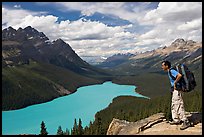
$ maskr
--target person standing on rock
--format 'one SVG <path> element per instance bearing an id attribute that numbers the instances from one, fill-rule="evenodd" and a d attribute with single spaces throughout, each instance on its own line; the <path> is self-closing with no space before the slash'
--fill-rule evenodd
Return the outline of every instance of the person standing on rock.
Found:
<path id="1" fill-rule="evenodd" d="M 171 69 L 171 63 L 168 61 L 163 61 L 162 64 L 162 68 L 163 70 L 168 72 L 169 80 L 170 78 L 172 98 L 171 105 L 171 112 L 173 121 L 168 122 L 172 125 L 181 125 L 179 124 L 183 123 L 181 127 L 180 126 L 180 130 L 183 130 L 189 127 L 190 127 L 190 123 L 185 114 L 184 103 L 182 97 L 182 91 L 177 90 L 176 86 L 178 81 L 179 81 L 182 76 L 179 72 L 173 69 Z M 170 73 L 177 79 L 173 80 L 171 77 L 169 73 Z"/>

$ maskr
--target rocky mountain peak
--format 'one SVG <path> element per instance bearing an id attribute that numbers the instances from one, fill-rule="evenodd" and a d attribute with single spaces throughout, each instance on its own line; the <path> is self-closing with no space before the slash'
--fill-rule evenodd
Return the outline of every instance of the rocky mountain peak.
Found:
<path id="1" fill-rule="evenodd" d="M 5 29 L 3 29 L 2 34 L 2 40 L 4 40 L 6 38 L 12 38 L 15 34 L 16 36 L 17 31 L 15 29 L 10 26 L 11 27 L 9 27 Z"/>
<path id="2" fill-rule="evenodd" d="M 61 50 L 63 53 L 65 50 L 68 51 L 74 52 L 72 48 L 71 48 L 69 44 L 66 43 L 60 38 L 58 39 L 54 41 L 53 40 L 53 45 L 55 49 Z"/>
<path id="3" fill-rule="evenodd" d="M 22 31 L 23 30 L 20 26 L 17 31 Z"/>
<path id="4" fill-rule="evenodd" d="M 91 66 L 81 59 L 70 46 L 70 45 L 65 42 L 61 39 L 60 38 L 54 41 L 50 42 L 43 32 L 40 32 L 30 26 L 29 26 L 25 28 L 24 29 L 20 28 L 16 30 L 11 27 L 3 30 L 2 33 L 2 52 L 3 56 L 4 66 L 8 66 L 27 63 L 30 59 L 37 61 L 48 63 L 58 66 L 70 69 L 71 70 L 78 73 L 78 72 L 85 73 L 86 71 L 89 73 L 94 73 L 93 71 L 89 71 L 89 69 L 84 70 L 80 67 L 83 66 L 84 68 L 89 67 L 91 68 Z"/>
<path id="5" fill-rule="evenodd" d="M 38 34 L 42 35 L 42 33 L 44 37 L 45 35 L 41 32 L 39 32 L 35 29 L 30 26 L 26 26 L 28 27 L 24 28 L 24 30 L 26 34 L 35 35 L 40 35 Z"/>
<path id="6" fill-rule="evenodd" d="M 128 53 L 125 54 L 119 53 L 118 54 L 114 54 L 114 55 L 107 58 L 104 62 L 109 62 L 117 60 L 122 60 L 120 59 L 125 60 L 133 56 L 134 56 L 134 54 Z"/>
<path id="7" fill-rule="evenodd" d="M 28 26 L 23 29 L 27 30 L 36 30 L 30 26 Z"/>
<path id="8" fill-rule="evenodd" d="M 30 26 L 26 27 L 24 29 L 20 28 L 17 30 L 13 29 L 15 28 L 9 27 L 7 28 L 2 31 L 2 40 L 6 40 L 19 41 L 32 40 L 36 39 L 34 40 L 40 40 L 42 41 L 49 40 L 45 35 L 43 32 L 40 32 Z"/>
<path id="9" fill-rule="evenodd" d="M 184 41 L 186 40 L 179 38 L 181 39 L 177 39 L 173 42 L 172 43 L 170 46 L 175 47 L 179 49 L 179 48 L 182 49 L 192 47 L 194 46 L 196 42 L 192 40 L 188 40 Z"/>
<path id="10" fill-rule="evenodd" d="M 67 44 L 60 38 L 56 40 L 55 39 L 54 43 L 59 44 Z"/>
<path id="11" fill-rule="evenodd" d="M 186 41 L 183 39 L 177 39 L 173 42 L 172 42 L 170 46 L 175 48 L 178 49 L 180 48 L 181 50 L 184 46 L 185 44 L 186 46 Z"/>
<path id="12" fill-rule="evenodd" d="M 171 44 L 176 43 L 185 43 L 185 40 L 183 38 L 179 38 L 177 39 Z"/>
<path id="13" fill-rule="evenodd" d="M 10 26 L 6 29 L 5 30 L 13 32 L 11 31 L 17 31 L 15 29 Z"/>

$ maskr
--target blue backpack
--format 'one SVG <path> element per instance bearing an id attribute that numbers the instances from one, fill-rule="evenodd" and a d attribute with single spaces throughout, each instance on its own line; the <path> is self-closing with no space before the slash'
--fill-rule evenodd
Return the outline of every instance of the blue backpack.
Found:
<path id="1" fill-rule="evenodd" d="M 194 75 L 188 68 L 185 64 L 179 64 L 174 67 L 170 69 L 169 73 L 172 79 L 175 80 L 176 78 L 171 74 L 171 70 L 173 69 L 177 71 L 181 74 L 182 74 L 182 76 L 180 80 L 178 82 L 177 88 L 178 90 L 182 90 L 184 92 L 189 92 L 191 91 L 195 88 L 196 84 L 195 78 Z"/>

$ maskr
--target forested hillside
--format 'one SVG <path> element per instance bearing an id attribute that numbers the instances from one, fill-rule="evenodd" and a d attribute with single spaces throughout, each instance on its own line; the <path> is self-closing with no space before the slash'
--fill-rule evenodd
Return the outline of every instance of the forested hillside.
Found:
<path id="1" fill-rule="evenodd" d="M 99 77 L 98 79 L 83 76 L 68 70 L 67 69 L 49 64 L 41 63 L 30 60 L 29 64 L 20 65 L 16 66 L 8 67 L 4 67 L 2 70 L 2 97 L 3 95 L 2 102 L 2 110 L 6 110 L 17 109 L 25 107 L 33 104 L 42 103 L 46 101 L 49 101 L 55 98 L 72 93 L 76 91 L 78 87 L 93 84 L 104 83 L 105 79 Z"/>

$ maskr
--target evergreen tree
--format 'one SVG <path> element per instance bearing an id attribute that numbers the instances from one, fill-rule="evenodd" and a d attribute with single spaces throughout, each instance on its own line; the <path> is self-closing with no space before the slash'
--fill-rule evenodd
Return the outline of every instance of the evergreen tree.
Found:
<path id="1" fill-rule="evenodd" d="M 76 120 L 76 119 L 75 117 L 74 123 L 73 130 L 72 128 L 72 133 L 70 134 L 74 135 L 78 135 L 78 127 L 77 129 L 78 126 Z"/>
<path id="2" fill-rule="evenodd" d="M 97 132 L 96 131 L 97 135 L 102 135 L 102 124 L 101 119 L 102 118 L 98 117 L 96 122 L 97 124 L 97 130 L 96 128 Z"/>
<path id="3" fill-rule="evenodd" d="M 42 121 L 41 126 L 41 130 L 39 135 L 48 135 L 48 131 L 47 133 L 44 121 Z"/>
<path id="4" fill-rule="evenodd" d="M 61 127 L 62 126 L 59 126 L 57 131 L 57 135 L 63 135 L 63 131 Z"/>
<path id="5" fill-rule="evenodd" d="M 69 131 L 66 127 L 66 132 L 65 130 L 64 135 L 70 135 Z"/>
<path id="6" fill-rule="evenodd" d="M 94 129 L 92 121 L 90 121 L 89 126 L 90 128 L 88 130 L 88 135 L 94 135 Z"/>
<path id="7" fill-rule="evenodd" d="M 78 135 L 83 135 L 83 131 L 82 122 L 80 118 L 79 118 L 78 131 Z"/>
<path id="8" fill-rule="evenodd" d="M 89 127 L 87 125 L 84 129 L 84 131 L 83 135 L 90 135 L 89 131 Z"/>

